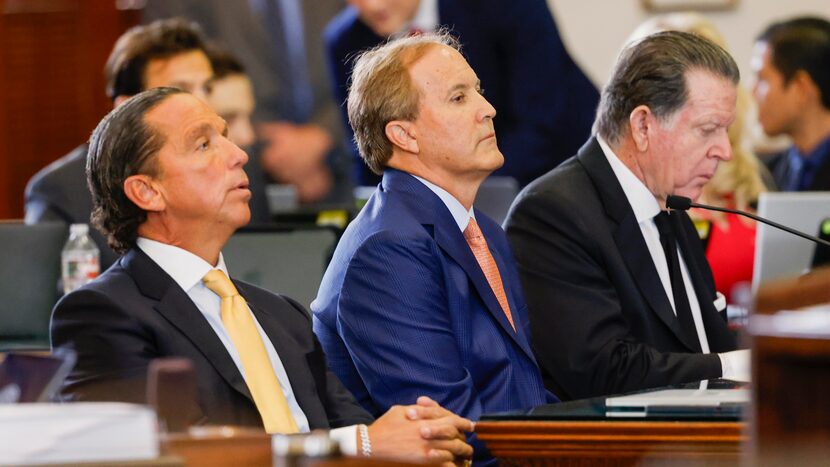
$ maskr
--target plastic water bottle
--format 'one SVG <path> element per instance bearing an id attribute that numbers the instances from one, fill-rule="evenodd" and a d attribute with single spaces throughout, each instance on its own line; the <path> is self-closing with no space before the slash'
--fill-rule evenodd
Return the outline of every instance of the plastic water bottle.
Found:
<path id="1" fill-rule="evenodd" d="M 66 294 L 80 287 L 89 282 L 100 274 L 100 251 L 89 236 L 89 228 L 87 224 L 71 224 L 70 229 L 70 236 L 62 251 L 62 277 L 64 293 Z"/>

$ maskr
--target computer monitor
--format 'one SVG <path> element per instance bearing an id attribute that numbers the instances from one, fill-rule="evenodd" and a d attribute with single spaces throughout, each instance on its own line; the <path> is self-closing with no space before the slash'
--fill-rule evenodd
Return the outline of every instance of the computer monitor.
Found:
<path id="1" fill-rule="evenodd" d="M 61 222 L 26 225 L 15 222 L 0 222 L 0 294 L 4 298 L 0 308 L 0 351 L 30 349 L 49 350 L 49 322 L 52 309 L 59 297 L 58 282 L 61 272 L 61 252 L 67 238 L 68 226 Z"/>
<path id="2" fill-rule="evenodd" d="M 0 365 L 0 399 L 4 403 L 29 402 L 44 402 L 52 400 L 59 390 L 63 382 L 75 364 L 76 358 L 75 352 L 69 349 L 57 348 L 50 354 L 8 353 Z"/>
<path id="3" fill-rule="evenodd" d="M 809 270 L 813 264 L 816 248 L 816 243 L 758 222 L 753 279 L 753 288 L 757 290 L 761 284 L 773 280 L 800 275 Z M 777 192 L 763 194 L 759 197 L 758 215 L 811 235 L 819 233 L 826 218 L 830 217 L 830 192 Z"/>

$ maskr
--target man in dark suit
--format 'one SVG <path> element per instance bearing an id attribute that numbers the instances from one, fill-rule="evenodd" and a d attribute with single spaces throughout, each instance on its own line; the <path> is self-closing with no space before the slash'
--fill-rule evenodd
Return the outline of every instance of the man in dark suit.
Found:
<path id="1" fill-rule="evenodd" d="M 786 135 L 792 139 L 793 147 L 771 158 L 768 165 L 778 187 L 781 191 L 819 191 L 830 190 L 830 22 L 823 18 L 815 17 L 799 17 L 770 25 L 757 39 L 752 64 L 756 77 L 753 93 L 758 105 L 759 119 L 764 131 L 771 136 Z"/>
<path id="2" fill-rule="evenodd" d="M 687 33 L 666 32 L 650 36 L 625 48 L 603 93 L 595 126 L 597 133 L 572 158 L 525 188 L 515 200 L 505 224 L 517 261 L 528 304 L 536 356 L 546 373 L 546 385 L 560 396 L 575 399 L 718 377 L 741 377 L 748 372 L 748 353 L 731 353 L 737 345 L 726 324 L 724 299 L 717 292 L 694 226 L 684 211 L 666 211 L 665 200 L 671 193 L 696 198 L 721 161 L 732 158 L 726 129 L 734 118 L 738 69 L 732 58 L 717 45 Z"/>
<path id="3" fill-rule="evenodd" d="M 495 123 L 506 162 L 495 174 L 514 177 L 522 187 L 574 153 L 589 134 L 598 98 L 596 89 L 570 57 L 561 40 L 547 3 L 543 0 L 431 0 L 381 1 L 349 0 L 350 6 L 329 23 L 325 35 L 326 47 L 332 73 L 335 102 L 345 102 L 354 56 L 361 51 L 379 44 L 388 38 L 415 32 L 435 31 L 445 26 L 462 42 L 464 55 L 479 77 L 488 99 L 500 113 Z M 360 161 L 355 151 L 355 169 L 360 184 L 376 184 L 378 179 Z"/>
<path id="4" fill-rule="evenodd" d="M 203 99 L 207 97 L 208 83 L 214 74 L 206 53 L 205 44 L 198 27 L 190 23 L 177 19 L 157 22 L 149 25 L 132 28 L 120 37 L 109 56 L 105 70 L 107 82 L 107 94 L 116 106 L 131 96 L 149 88 L 161 86 L 175 86 L 186 90 Z M 27 185 L 25 193 L 25 221 L 29 224 L 54 221 L 69 223 L 88 223 L 93 208 L 84 173 L 88 146 L 84 144 L 36 173 Z M 253 180 L 252 187 L 258 209 L 254 214 L 256 221 L 265 222 L 268 216 L 265 198 L 264 180 Z M 101 253 L 101 268 L 106 270 L 119 256 L 108 246 L 104 237 L 91 229 L 91 235 Z"/>
<path id="5" fill-rule="evenodd" d="M 123 258 L 98 279 L 63 298 L 54 309 L 51 329 L 52 347 L 71 346 L 79 358 L 66 383 L 63 392 L 81 400 L 113 400 L 143 402 L 146 369 L 153 358 L 176 356 L 192 359 L 197 383 L 199 419 L 208 423 L 265 426 L 267 432 L 288 433 L 318 428 L 334 428 L 372 421 L 326 366 L 326 358 L 311 331 L 310 318 L 299 303 L 229 278 L 220 250 L 236 229 L 248 223 L 250 191 L 243 167 L 248 159 L 246 154 L 226 138 L 228 125 L 200 100 L 176 88 L 157 88 L 140 94 L 122 104 L 101 121 L 91 138 L 87 173 L 94 206 L 93 221 Z M 462 441 L 460 430 L 471 429 L 471 422 L 451 414 L 424 397 L 417 406 L 392 410 L 371 425 L 333 431 L 348 452 L 356 453 L 359 438 L 362 453 L 450 461 L 457 455 L 470 456 L 471 448 Z"/>
<path id="6" fill-rule="evenodd" d="M 413 402 L 418 394 L 426 394 L 454 412 L 475 420 L 483 413 L 529 408 L 555 399 L 545 391 L 530 345 L 526 310 L 513 260 L 502 228 L 471 206 L 480 183 L 503 162 L 493 127 L 494 109 L 480 93 L 477 77 L 448 36 L 425 35 L 396 40 L 357 59 L 348 104 L 350 118 L 363 159 L 376 173 L 384 173 L 381 185 L 342 236 L 312 307 L 315 332 L 327 353 L 331 367 L 364 407 L 377 414 L 396 404 Z M 488 459 L 482 443 L 475 444 L 478 461 Z"/>

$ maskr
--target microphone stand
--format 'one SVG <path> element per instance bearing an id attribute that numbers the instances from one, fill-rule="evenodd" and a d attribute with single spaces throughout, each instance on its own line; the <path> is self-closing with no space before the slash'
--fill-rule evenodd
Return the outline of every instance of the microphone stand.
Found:
<path id="1" fill-rule="evenodd" d="M 744 211 L 713 206 L 696 203 L 686 197 L 671 195 L 667 197 L 666 204 L 667 208 L 673 210 L 687 210 L 691 207 L 741 215 L 782 230 L 792 234 L 828 247 L 830 247 L 830 242 L 807 234 L 775 222 Z"/>

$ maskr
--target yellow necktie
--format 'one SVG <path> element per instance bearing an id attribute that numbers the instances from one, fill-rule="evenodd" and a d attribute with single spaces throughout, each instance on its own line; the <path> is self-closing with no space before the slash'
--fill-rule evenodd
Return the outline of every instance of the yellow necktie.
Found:
<path id="1" fill-rule="evenodd" d="M 284 394 L 280 386 L 247 303 L 224 272 L 214 268 L 202 278 L 206 286 L 221 298 L 221 319 L 239 354 L 245 374 L 245 379 L 264 424 L 267 433 L 298 433 L 298 427 L 290 411 Z"/>

